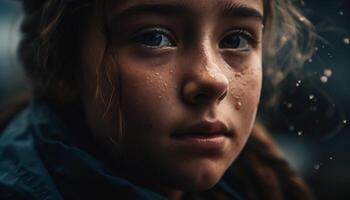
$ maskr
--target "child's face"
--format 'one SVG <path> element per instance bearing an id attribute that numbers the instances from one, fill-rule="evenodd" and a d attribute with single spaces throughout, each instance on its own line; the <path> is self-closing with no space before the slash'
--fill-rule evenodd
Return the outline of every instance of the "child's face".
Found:
<path id="1" fill-rule="evenodd" d="M 111 74 L 117 80 L 113 86 L 120 95 L 125 124 L 125 132 L 123 136 L 121 151 L 127 159 L 120 161 L 127 167 L 130 178 L 153 187 L 161 186 L 186 190 L 200 190 L 209 188 L 215 184 L 235 159 L 243 147 L 249 135 L 255 120 L 260 93 L 262 78 L 261 49 L 263 0 L 121 0 L 108 2 L 106 16 L 94 15 L 83 42 L 82 60 L 85 71 L 85 105 L 90 127 L 98 138 L 107 141 L 109 136 L 117 140 L 118 121 L 114 102 L 120 101 L 118 98 L 112 98 L 112 108 L 104 116 L 112 90 L 106 78 L 102 77 L 100 81 L 102 92 L 107 98 L 103 99 L 95 95 L 96 87 L 96 71 L 107 65 L 115 64 L 115 74 Z M 109 42 L 106 33 L 100 30 L 108 30 Z M 137 179 L 144 175 L 143 181 Z"/>

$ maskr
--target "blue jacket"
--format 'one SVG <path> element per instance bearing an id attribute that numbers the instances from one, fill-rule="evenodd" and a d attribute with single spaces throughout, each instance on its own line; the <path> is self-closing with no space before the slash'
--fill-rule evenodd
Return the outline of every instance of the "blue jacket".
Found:
<path id="1" fill-rule="evenodd" d="M 94 145 L 91 138 L 84 132 L 86 131 L 80 123 L 75 123 L 76 125 L 70 126 L 63 122 L 59 114 L 46 104 L 42 102 L 37 102 L 33 101 L 29 106 L 15 117 L 0 136 L 0 199 L 31 200 L 51 200 L 74 199 L 128 199 L 161 200 L 166 198 L 158 194 L 115 175 L 104 166 L 101 161 L 97 160 L 95 154 L 88 148 Z M 234 190 L 222 181 L 216 186 L 220 188 L 234 199 L 240 199 Z"/>

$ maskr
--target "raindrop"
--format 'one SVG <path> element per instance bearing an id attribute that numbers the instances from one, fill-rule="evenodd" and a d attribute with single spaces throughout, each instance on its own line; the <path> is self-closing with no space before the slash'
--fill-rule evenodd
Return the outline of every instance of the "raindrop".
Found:
<path id="1" fill-rule="evenodd" d="M 343 124 L 347 124 L 347 120 L 343 120 Z"/>
<path id="2" fill-rule="evenodd" d="M 315 166 L 314 164 L 314 169 L 317 170 L 321 169 L 320 168 L 320 164 L 316 164 Z"/>
<path id="3" fill-rule="evenodd" d="M 344 43 L 346 44 L 350 44 L 350 39 L 348 38 L 344 38 Z"/>
<path id="4" fill-rule="evenodd" d="M 308 60 L 309 63 L 312 63 L 313 61 L 312 57 L 311 59 L 310 57 Z"/>
<path id="5" fill-rule="evenodd" d="M 344 13 L 343 11 L 339 11 L 339 13 L 341 16 L 345 14 Z"/>
<path id="6" fill-rule="evenodd" d="M 309 97 L 310 100 L 312 100 L 316 97 L 312 94 L 310 94 Z"/>
<path id="7" fill-rule="evenodd" d="M 305 21 L 305 17 L 304 16 L 300 16 L 299 19 L 302 23 L 303 22 Z"/>
<path id="8" fill-rule="evenodd" d="M 299 87 L 301 85 L 302 81 L 300 80 L 298 80 L 296 84 L 296 87 Z"/>
<path id="9" fill-rule="evenodd" d="M 310 109 L 311 112 L 316 112 L 317 110 L 317 106 L 311 106 Z"/>
<path id="10" fill-rule="evenodd" d="M 328 81 L 328 77 L 326 76 L 321 76 L 320 79 L 322 83 L 327 83 Z"/>
<path id="11" fill-rule="evenodd" d="M 319 50 L 318 47 L 315 47 L 314 50 L 317 51 Z"/>
<path id="12" fill-rule="evenodd" d="M 286 36 L 282 36 L 280 40 L 280 41 L 282 44 L 286 43 L 288 39 L 287 38 Z"/>
<path id="13" fill-rule="evenodd" d="M 329 160 L 333 160 L 333 157 L 331 156 L 330 155 Z"/>
<path id="14" fill-rule="evenodd" d="M 294 131 L 295 129 L 296 128 L 292 125 L 290 126 L 289 127 L 289 131 Z"/>
<path id="15" fill-rule="evenodd" d="M 235 106 L 236 110 L 240 110 L 242 107 L 242 103 L 239 101 L 238 101 Z"/>
<path id="16" fill-rule="evenodd" d="M 293 105 L 292 103 L 287 103 L 287 108 L 290 109 L 294 106 Z"/>
<path id="17" fill-rule="evenodd" d="M 302 57 L 302 54 L 301 53 L 297 53 L 296 56 L 296 57 L 299 61 Z"/>
<path id="18" fill-rule="evenodd" d="M 300 136 L 304 133 L 303 132 L 299 130 L 297 133 L 298 133 L 298 136 Z"/>
<path id="19" fill-rule="evenodd" d="M 323 45 L 320 47 L 324 49 L 325 47 L 325 45 Z"/>
<path id="20" fill-rule="evenodd" d="M 305 6 L 305 1 L 301 0 L 300 2 L 302 6 Z"/>
<path id="21" fill-rule="evenodd" d="M 330 77 L 332 76 L 332 70 L 330 69 L 325 69 L 324 71 L 324 75 L 329 78 Z"/>

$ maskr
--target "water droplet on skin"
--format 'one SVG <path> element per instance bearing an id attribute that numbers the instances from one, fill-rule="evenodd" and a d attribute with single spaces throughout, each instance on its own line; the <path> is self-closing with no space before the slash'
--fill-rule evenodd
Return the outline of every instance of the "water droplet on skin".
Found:
<path id="1" fill-rule="evenodd" d="M 237 102 L 238 101 L 240 100 L 240 96 L 236 95 L 235 94 L 234 98 Z"/>
<path id="2" fill-rule="evenodd" d="M 159 76 L 159 75 L 158 71 L 157 73 L 154 74 L 158 76 Z"/>
<path id="3" fill-rule="evenodd" d="M 344 38 L 344 43 L 346 44 L 350 44 L 350 39 L 348 38 Z"/>
<path id="4" fill-rule="evenodd" d="M 242 76 L 242 73 L 240 72 L 236 72 L 235 75 L 236 78 L 238 78 Z"/>
<path id="5" fill-rule="evenodd" d="M 330 77 L 332 76 L 332 70 L 330 69 L 325 69 L 324 71 L 324 75 L 329 78 Z"/>
<path id="6" fill-rule="evenodd" d="M 322 83 L 327 83 L 328 81 L 328 77 L 326 76 L 322 76 L 321 75 L 320 80 Z"/>
<path id="7" fill-rule="evenodd" d="M 314 169 L 317 170 L 321 169 L 320 168 L 320 164 L 316 164 L 315 166 L 314 164 Z"/>
<path id="8" fill-rule="evenodd" d="M 238 101 L 235 106 L 236 110 L 240 110 L 242 107 L 242 103 L 239 101 Z"/>

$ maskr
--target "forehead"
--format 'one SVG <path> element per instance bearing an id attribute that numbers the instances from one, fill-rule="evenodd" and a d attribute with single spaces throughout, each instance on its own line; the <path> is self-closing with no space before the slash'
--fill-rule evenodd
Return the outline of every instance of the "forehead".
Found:
<path id="1" fill-rule="evenodd" d="M 263 0 L 119 0 L 117 1 L 113 0 L 109 0 L 108 7 L 112 9 L 112 12 L 116 12 L 131 8 L 137 6 L 152 6 L 163 5 L 174 6 L 178 8 L 183 8 L 183 12 L 185 10 L 192 13 L 211 14 L 229 10 L 232 8 L 236 8 L 238 7 L 242 8 L 247 8 L 253 11 L 258 11 L 255 13 L 263 16 Z"/>

